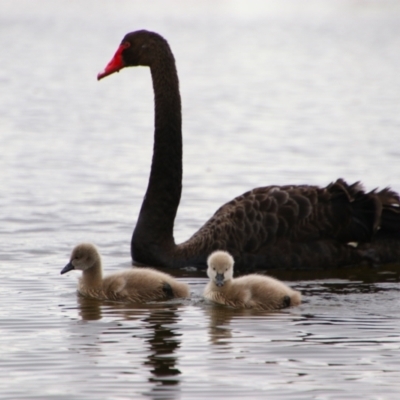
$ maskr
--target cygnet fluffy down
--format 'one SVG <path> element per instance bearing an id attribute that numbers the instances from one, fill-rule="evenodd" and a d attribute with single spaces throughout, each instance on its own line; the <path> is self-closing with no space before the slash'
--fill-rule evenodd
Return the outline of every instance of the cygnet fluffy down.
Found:
<path id="1" fill-rule="evenodd" d="M 84 296 L 101 300 L 136 302 L 143 302 L 165 300 L 173 298 L 189 297 L 189 288 L 187 284 L 176 280 L 171 275 L 149 268 L 136 268 L 120 271 L 109 275 L 103 278 L 101 258 L 97 249 L 93 244 L 83 243 L 76 246 L 73 250 L 68 264 L 62 269 L 61 275 L 74 269 L 79 270 L 83 272 L 78 284 L 78 292 Z"/>
<path id="2" fill-rule="evenodd" d="M 207 273 L 210 280 L 205 289 L 204 296 L 207 299 L 217 303 L 227 305 L 236 308 L 247 308 L 269 310 L 273 310 L 285 308 L 291 306 L 298 306 L 301 302 L 301 296 L 300 292 L 293 290 L 282 282 L 271 277 L 258 274 L 253 274 L 244 276 L 237 278 L 233 278 L 233 273 L 234 259 L 228 252 L 222 251 L 215 251 L 209 256 L 207 261 L 208 265 Z"/>

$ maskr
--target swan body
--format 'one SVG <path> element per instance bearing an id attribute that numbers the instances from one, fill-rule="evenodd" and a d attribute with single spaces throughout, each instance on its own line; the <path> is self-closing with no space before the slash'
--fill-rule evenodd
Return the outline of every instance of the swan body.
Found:
<path id="1" fill-rule="evenodd" d="M 230 254 L 224 251 L 215 251 L 209 256 L 207 274 L 210 280 L 204 291 L 205 298 L 214 302 L 236 308 L 247 308 L 268 310 L 272 310 L 284 308 L 291 306 L 298 306 L 301 302 L 301 296 L 300 292 L 293 290 L 282 282 L 271 277 L 257 274 L 253 274 L 247 275 L 234 279 L 233 274 L 234 259 Z"/>
<path id="2" fill-rule="evenodd" d="M 103 300 L 134 302 L 142 302 L 166 300 L 172 298 L 189 297 L 189 288 L 187 284 L 178 281 L 168 274 L 149 268 L 138 268 L 120 271 L 109 275 L 103 278 L 102 273 L 101 257 L 97 249 L 94 245 L 87 243 L 83 243 L 76 246 L 73 250 L 68 264 L 62 269 L 61 274 L 68 272 L 73 269 L 82 270 L 82 276 L 79 281 L 78 287 L 78 291 L 82 296 Z"/>
<path id="3" fill-rule="evenodd" d="M 389 188 L 367 192 L 359 182 L 351 184 L 339 179 L 325 187 L 305 185 L 267 186 L 254 189 L 245 193 L 220 207 L 204 226 L 185 242 L 176 245 L 173 234 L 174 223 L 182 189 L 182 137 L 181 104 L 178 78 L 174 57 L 166 40 L 156 33 L 142 30 L 126 34 L 114 56 L 103 72 L 98 75 L 98 80 L 128 66 L 149 66 L 152 78 L 155 102 L 155 125 L 153 158 L 148 186 L 131 240 L 131 253 L 133 264 L 180 268 L 188 266 L 207 268 L 207 257 L 213 251 L 219 249 L 229 251 L 235 259 L 235 270 L 245 272 L 277 268 L 290 269 L 312 268 L 317 269 L 339 268 L 364 262 L 376 265 L 384 263 L 400 261 L 400 196 Z"/>

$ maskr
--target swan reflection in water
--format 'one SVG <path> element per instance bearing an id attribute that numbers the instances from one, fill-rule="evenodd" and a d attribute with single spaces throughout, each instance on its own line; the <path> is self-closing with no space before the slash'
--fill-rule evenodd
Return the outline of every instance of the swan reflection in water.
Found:
<path id="1" fill-rule="evenodd" d="M 78 296 L 78 305 L 79 315 L 83 321 L 93 321 L 111 318 L 113 322 L 117 320 L 117 328 L 114 324 L 97 333 L 94 339 L 95 343 L 90 343 L 100 348 L 110 342 L 111 335 L 129 333 L 131 337 L 143 339 L 142 354 L 133 354 L 132 349 L 136 344 L 130 344 L 127 337 L 123 336 L 124 345 L 126 349 L 126 353 L 122 355 L 128 360 L 134 356 L 136 360 L 132 360 L 132 371 L 124 371 L 125 374 L 137 374 L 138 369 L 152 373 L 148 380 L 153 383 L 152 391 L 156 392 L 162 390 L 162 386 L 179 385 L 179 379 L 175 379 L 182 373 L 176 366 L 178 357 L 176 353 L 181 344 L 179 334 L 174 326 L 180 319 L 179 309 L 182 305 L 175 303 L 140 304 L 127 304 L 106 302 Z M 137 320 L 137 324 L 123 323 Z M 142 368 L 137 364 L 138 360 L 146 368 Z M 110 335 L 109 339 L 104 340 L 104 335 Z"/>

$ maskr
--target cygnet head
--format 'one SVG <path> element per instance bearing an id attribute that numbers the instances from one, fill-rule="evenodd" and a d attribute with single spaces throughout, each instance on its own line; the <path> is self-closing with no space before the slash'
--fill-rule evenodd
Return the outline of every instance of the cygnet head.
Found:
<path id="1" fill-rule="evenodd" d="M 233 278 L 233 270 L 234 260 L 232 256 L 228 252 L 222 251 L 214 251 L 208 258 L 207 262 L 208 266 L 207 273 L 208 277 L 219 287 L 223 286 L 225 282 Z"/>
<path id="2" fill-rule="evenodd" d="M 61 270 L 61 274 L 66 273 L 74 269 L 83 271 L 93 267 L 95 263 L 100 261 L 100 257 L 99 253 L 97 249 L 93 244 L 87 243 L 81 243 L 74 248 L 71 254 L 69 263 Z"/>

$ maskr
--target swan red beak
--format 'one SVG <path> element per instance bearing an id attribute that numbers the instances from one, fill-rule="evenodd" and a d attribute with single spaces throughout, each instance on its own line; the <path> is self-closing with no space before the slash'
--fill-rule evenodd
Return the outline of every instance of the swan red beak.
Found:
<path id="1" fill-rule="evenodd" d="M 127 48 L 127 44 L 123 44 L 121 45 L 120 45 L 115 54 L 111 60 L 107 65 L 103 72 L 101 72 L 97 75 L 97 79 L 99 80 L 103 78 L 116 72 L 119 72 L 122 68 L 126 67 L 122 57 L 122 52 Z"/>

